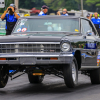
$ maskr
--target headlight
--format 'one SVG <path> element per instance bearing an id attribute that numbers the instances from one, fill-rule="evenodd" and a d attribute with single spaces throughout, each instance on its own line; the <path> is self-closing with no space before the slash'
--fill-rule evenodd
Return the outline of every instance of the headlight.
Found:
<path id="1" fill-rule="evenodd" d="M 63 43 L 61 46 L 61 50 L 64 52 L 66 52 L 70 50 L 70 44 L 66 43 Z"/>

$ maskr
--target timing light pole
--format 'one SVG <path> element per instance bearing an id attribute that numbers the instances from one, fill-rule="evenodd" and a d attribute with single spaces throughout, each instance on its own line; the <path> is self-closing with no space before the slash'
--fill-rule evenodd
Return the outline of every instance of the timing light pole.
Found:
<path id="1" fill-rule="evenodd" d="M 19 0 L 14 0 L 15 5 L 17 9 L 16 10 L 17 14 L 19 12 L 18 8 L 19 2 Z"/>
<path id="2" fill-rule="evenodd" d="M 81 0 L 81 6 L 82 16 L 83 18 L 83 0 Z"/>

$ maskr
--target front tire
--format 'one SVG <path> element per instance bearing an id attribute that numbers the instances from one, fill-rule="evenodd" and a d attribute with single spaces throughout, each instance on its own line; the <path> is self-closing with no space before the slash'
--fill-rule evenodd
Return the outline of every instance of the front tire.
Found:
<path id="1" fill-rule="evenodd" d="M 90 72 L 90 77 L 92 85 L 93 84 L 100 84 L 100 68 L 93 70 Z"/>
<path id="2" fill-rule="evenodd" d="M 45 76 L 34 76 L 30 74 L 28 74 L 28 78 L 30 83 L 41 83 L 43 81 L 44 77 Z"/>
<path id="3" fill-rule="evenodd" d="M 0 66 L 0 88 L 4 88 L 6 85 L 8 81 L 9 70 L 8 66 L 5 65 L 3 66 L 4 65 Z"/>
<path id="4" fill-rule="evenodd" d="M 68 64 L 69 65 L 64 65 L 63 69 L 64 79 L 65 83 L 68 88 L 74 88 L 78 83 L 78 69 L 77 62 L 75 58 L 74 57 L 72 63 Z"/>

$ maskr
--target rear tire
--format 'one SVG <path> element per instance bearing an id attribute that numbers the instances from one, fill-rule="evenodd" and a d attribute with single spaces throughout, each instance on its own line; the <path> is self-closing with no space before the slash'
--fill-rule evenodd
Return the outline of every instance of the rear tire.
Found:
<path id="1" fill-rule="evenodd" d="M 74 88 L 78 83 L 78 69 L 77 62 L 75 58 L 73 58 L 73 60 L 71 64 L 65 65 L 64 65 L 63 69 L 64 79 L 65 83 L 68 88 Z"/>
<path id="2" fill-rule="evenodd" d="M 100 84 L 100 68 L 93 70 L 90 72 L 90 77 L 92 85 L 93 84 Z"/>
<path id="3" fill-rule="evenodd" d="M 44 77 L 45 76 L 34 76 L 30 74 L 28 74 L 28 78 L 30 83 L 41 83 L 43 81 Z"/>
<path id="4" fill-rule="evenodd" d="M 4 88 L 6 85 L 8 81 L 9 70 L 8 66 L 5 65 L 3 66 L 4 65 L 0 66 L 0 88 Z"/>

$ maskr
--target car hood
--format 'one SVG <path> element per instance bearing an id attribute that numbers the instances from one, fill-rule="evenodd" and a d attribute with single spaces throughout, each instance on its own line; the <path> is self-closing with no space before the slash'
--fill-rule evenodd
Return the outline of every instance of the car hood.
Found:
<path id="1" fill-rule="evenodd" d="M 67 38 L 65 39 L 71 40 L 76 39 L 77 35 L 72 36 L 74 35 L 66 36 L 66 34 L 22 34 L 18 35 L 20 34 L 16 34 L 14 35 L 4 36 L 0 36 L 0 42 L 60 42 L 61 40 L 62 39 Z M 81 38 L 80 36 L 79 38 Z"/>

